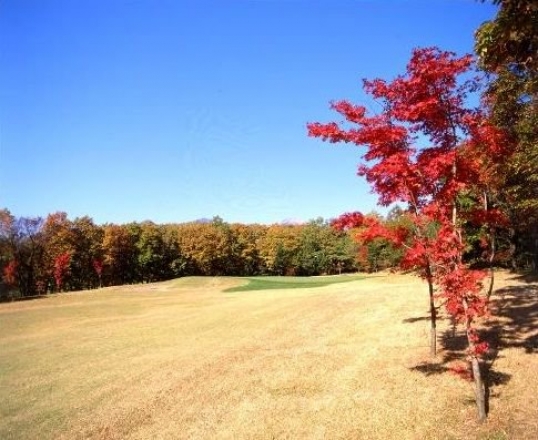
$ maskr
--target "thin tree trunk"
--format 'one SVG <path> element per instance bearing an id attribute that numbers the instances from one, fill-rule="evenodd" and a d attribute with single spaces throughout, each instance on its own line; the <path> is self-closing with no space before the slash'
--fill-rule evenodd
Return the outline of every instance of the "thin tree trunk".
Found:
<path id="1" fill-rule="evenodd" d="M 489 266 L 490 280 L 487 293 L 487 300 L 489 301 L 491 296 L 493 292 L 495 278 L 495 274 L 493 262 L 495 257 L 496 247 L 496 238 L 495 231 L 493 227 L 490 236 L 491 244 L 489 260 Z"/>
<path id="2" fill-rule="evenodd" d="M 475 395 L 478 413 L 478 418 L 480 422 L 484 422 L 487 418 L 486 405 L 486 394 L 485 385 L 482 377 L 479 359 L 476 354 L 475 335 L 471 326 L 472 320 L 469 315 L 468 306 L 468 302 L 465 295 L 462 300 L 462 304 L 465 312 L 465 324 L 468 347 L 471 354 L 471 365 L 473 377 L 475 385 Z M 458 237 L 461 243 L 462 237 L 461 230 L 458 228 L 457 223 L 458 217 L 457 201 L 455 198 L 452 213 L 452 222 Z M 456 159 L 453 164 L 453 172 L 454 178 L 456 177 L 457 167 Z M 460 253 L 457 263 L 462 264 L 462 255 Z"/>
<path id="3" fill-rule="evenodd" d="M 484 422 L 487 418 L 486 405 L 486 397 L 485 386 L 481 376 L 480 366 L 478 358 L 476 356 L 472 356 L 471 361 L 473 376 L 475 384 L 475 394 L 477 406 L 478 414 L 478 418 L 480 422 Z"/>
<path id="4" fill-rule="evenodd" d="M 426 267 L 426 271 L 429 293 L 430 322 L 431 325 L 430 330 L 430 356 L 435 357 L 437 353 L 436 347 L 437 345 L 437 334 L 436 330 L 437 312 L 435 307 L 434 294 L 433 278 L 429 261 Z"/>
<path id="5" fill-rule="evenodd" d="M 509 245 L 510 265 L 512 270 L 515 271 L 518 269 L 517 264 L 516 258 L 517 246 L 517 238 L 515 229 L 511 226 L 508 231 L 509 237 Z"/>
<path id="6" fill-rule="evenodd" d="M 486 391 L 484 382 L 482 378 L 480 363 L 478 358 L 475 353 L 475 344 L 472 332 L 470 319 L 466 317 L 466 333 L 469 349 L 471 353 L 471 365 L 475 388 L 475 395 L 478 413 L 478 418 L 480 422 L 484 422 L 487 418 L 486 405 Z M 463 299 L 463 305 L 467 313 L 468 304 L 466 299 Z"/>
<path id="7" fill-rule="evenodd" d="M 493 292 L 495 278 L 494 269 L 491 265 L 490 267 L 490 280 L 487 293 L 487 300 L 489 301 L 491 296 Z"/>

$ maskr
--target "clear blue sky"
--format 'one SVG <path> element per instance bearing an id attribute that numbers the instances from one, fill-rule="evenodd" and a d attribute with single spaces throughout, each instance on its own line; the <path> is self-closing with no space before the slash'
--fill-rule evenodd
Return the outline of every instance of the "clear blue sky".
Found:
<path id="1" fill-rule="evenodd" d="M 230 222 L 269 223 L 290 219 L 331 218 L 345 211 L 376 209 L 376 200 L 355 170 L 362 154 L 357 147 L 326 144 L 306 136 L 306 121 L 329 121 L 335 116 L 328 109 L 329 100 L 344 98 L 367 103 L 361 89 L 360 78 L 390 78 L 402 73 L 413 47 L 434 45 L 462 54 L 472 51 L 474 29 L 496 13 L 492 5 L 473 0 L 213 0 L 5 0 L 0 9 L 0 206 L 19 216 L 43 216 L 56 211 L 66 211 L 71 218 L 89 214 L 97 223 L 139 221 L 180 222 L 218 215 Z"/>

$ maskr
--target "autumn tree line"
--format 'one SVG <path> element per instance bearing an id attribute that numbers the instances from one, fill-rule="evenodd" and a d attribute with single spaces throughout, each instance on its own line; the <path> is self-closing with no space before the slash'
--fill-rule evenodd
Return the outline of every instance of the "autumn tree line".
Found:
<path id="1" fill-rule="evenodd" d="M 304 224 L 275 224 L 271 225 L 228 223 L 217 217 L 211 220 L 174 224 L 158 224 L 148 221 L 138 223 L 98 225 L 88 216 L 71 219 L 63 212 L 52 213 L 45 218 L 14 217 L 7 209 L 0 210 L 0 268 L 2 275 L 2 293 L 4 297 L 27 297 L 55 292 L 88 289 L 106 286 L 160 281 L 190 275 L 213 276 L 296 275 L 303 276 L 346 273 L 359 270 L 375 271 L 394 266 L 400 254 L 383 241 L 362 245 L 353 239 L 353 230 L 339 231 L 331 226 L 330 222 L 320 218 Z M 388 222 L 395 222 L 396 211 Z"/>
<path id="2" fill-rule="evenodd" d="M 364 241 L 357 238 L 361 228 L 341 226 L 337 220 L 325 220 L 321 218 L 302 224 L 275 224 L 271 225 L 228 223 L 218 217 L 208 220 L 174 224 L 157 224 L 152 221 L 98 225 L 88 216 L 71 219 L 63 212 L 53 213 L 44 218 L 15 217 L 6 208 L 0 211 L 0 296 L 4 299 L 33 296 L 56 292 L 89 289 L 108 286 L 161 281 L 184 276 L 257 276 L 261 275 L 300 276 L 330 275 L 360 271 L 373 272 L 398 267 L 403 252 L 384 239 Z M 381 222 L 389 228 L 411 227 L 402 209 L 395 207 L 384 217 L 376 213 L 366 214 L 365 218 Z M 495 265 L 509 268 L 514 257 L 511 252 L 510 234 L 508 228 L 499 237 Z M 475 235 L 474 245 L 466 252 L 467 260 L 477 266 L 483 263 L 483 251 L 480 246 L 480 231 L 469 228 L 468 232 Z"/>

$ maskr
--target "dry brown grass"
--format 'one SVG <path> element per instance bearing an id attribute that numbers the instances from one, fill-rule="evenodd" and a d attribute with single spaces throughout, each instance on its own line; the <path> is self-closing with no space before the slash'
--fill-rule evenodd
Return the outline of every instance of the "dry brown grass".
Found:
<path id="1" fill-rule="evenodd" d="M 427 292 L 423 283 L 408 275 L 389 275 L 314 289 L 278 290 L 223 294 L 222 290 L 241 282 L 234 279 L 186 279 L 151 285 L 104 289 L 97 291 L 59 295 L 47 299 L 0 305 L 0 439 L 461 439 L 538 439 L 538 358 L 537 354 L 538 286 L 504 275 L 500 281 L 501 293 L 494 298 L 502 316 L 489 322 L 490 336 L 499 349 L 490 360 L 490 415 L 487 424 L 477 425 L 471 385 L 445 371 L 453 358 L 459 356 L 457 338 L 450 338 L 450 325 L 444 322 L 441 333 L 446 331 L 445 346 L 434 362 L 428 356 Z"/>

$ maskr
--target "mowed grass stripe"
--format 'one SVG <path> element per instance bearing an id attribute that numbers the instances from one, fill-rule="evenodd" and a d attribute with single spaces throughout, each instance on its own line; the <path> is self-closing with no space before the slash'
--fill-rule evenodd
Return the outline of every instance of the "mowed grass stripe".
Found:
<path id="1" fill-rule="evenodd" d="M 366 278 L 363 276 L 355 276 L 346 275 L 342 276 L 303 277 L 287 277 L 271 276 L 249 277 L 240 278 L 248 282 L 242 285 L 229 288 L 224 290 L 226 292 L 239 292 L 263 290 L 284 289 L 299 289 L 324 287 L 339 283 L 345 283 L 360 280 Z"/>

